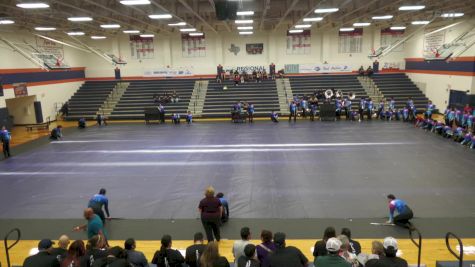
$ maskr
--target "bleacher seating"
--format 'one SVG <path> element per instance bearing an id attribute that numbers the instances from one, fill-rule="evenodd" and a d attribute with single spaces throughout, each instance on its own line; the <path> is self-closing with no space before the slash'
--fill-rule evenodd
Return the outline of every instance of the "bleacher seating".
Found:
<path id="1" fill-rule="evenodd" d="M 358 80 L 356 75 L 322 75 L 318 76 L 299 76 L 289 77 L 293 94 L 298 96 L 309 95 L 315 94 L 314 91 L 325 90 L 333 88 L 335 91 L 340 90 L 344 96 L 349 96 L 350 93 L 354 93 L 356 97 L 354 101 L 357 101 L 362 97 L 367 97 L 367 94 L 363 88 Z M 353 108 L 358 107 L 356 102 L 353 104 Z"/>
<path id="2" fill-rule="evenodd" d="M 260 83 L 248 82 L 234 86 L 234 82 L 227 80 L 222 84 L 218 83 L 214 80 L 210 80 L 203 111 L 203 116 L 210 117 L 229 117 L 231 116 L 230 112 L 232 105 L 240 101 L 251 103 L 255 105 L 255 116 L 268 116 L 273 110 L 280 111 L 279 102 L 275 80 L 265 80 Z M 223 86 L 227 86 L 228 90 L 223 90 Z"/>
<path id="3" fill-rule="evenodd" d="M 192 79 L 172 79 L 168 80 L 154 80 L 132 81 L 111 114 L 110 119 L 144 119 L 144 109 L 156 107 L 159 105 L 153 99 L 154 95 L 160 96 L 167 92 L 171 93 L 175 90 L 179 98 L 179 102 L 164 104 L 166 111 L 166 116 L 168 117 L 173 113 L 185 114 L 187 110 L 194 86 L 196 80 Z"/>
<path id="4" fill-rule="evenodd" d="M 116 85 L 116 81 L 86 81 L 72 97 L 69 101 L 69 114 L 66 119 L 71 120 L 76 120 L 82 117 L 90 118 L 94 118 L 102 105 Z"/>
<path id="5" fill-rule="evenodd" d="M 396 104 L 396 108 L 403 108 L 407 101 L 408 97 L 412 97 L 412 98 L 417 109 L 420 110 L 425 109 L 426 106 L 429 99 L 425 96 L 419 88 L 408 78 L 406 74 L 402 73 L 396 73 L 394 74 L 377 74 L 372 77 L 373 80 L 386 99 L 389 99 L 390 97 L 394 97 Z"/>

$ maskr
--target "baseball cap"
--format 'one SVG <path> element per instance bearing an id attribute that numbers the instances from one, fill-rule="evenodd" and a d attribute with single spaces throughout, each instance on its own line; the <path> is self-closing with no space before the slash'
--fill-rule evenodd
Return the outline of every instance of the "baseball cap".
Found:
<path id="1" fill-rule="evenodd" d="M 398 248 L 397 240 L 395 238 L 391 237 L 386 237 L 384 240 L 383 245 L 385 249 L 388 249 L 389 247 L 393 247 L 396 251 Z"/>
<path id="2" fill-rule="evenodd" d="M 326 247 L 327 251 L 332 252 L 337 252 L 339 251 L 342 244 L 341 241 L 336 238 L 329 238 L 326 243 Z"/>
<path id="3" fill-rule="evenodd" d="M 43 250 L 51 248 L 54 243 L 52 240 L 48 239 L 42 239 L 38 244 L 38 248 L 39 250 Z"/>

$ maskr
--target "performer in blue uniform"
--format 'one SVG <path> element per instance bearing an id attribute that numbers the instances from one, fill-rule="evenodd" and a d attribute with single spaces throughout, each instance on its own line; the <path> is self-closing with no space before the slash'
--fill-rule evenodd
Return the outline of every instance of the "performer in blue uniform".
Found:
<path id="1" fill-rule="evenodd" d="M 7 130 L 5 126 L 3 126 L 1 131 L 0 132 L 0 139 L 3 145 L 3 151 L 4 157 L 5 159 L 11 157 L 10 149 L 11 133 Z"/>
<path id="2" fill-rule="evenodd" d="M 101 188 L 99 192 L 99 194 L 96 194 L 89 200 L 88 207 L 93 209 L 94 213 L 98 215 L 101 219 L 104 224 L 106 218 L 104 214 L 103 209 L 103 207 L 107 215 L 107 218 L 110 218 L 110 215 L 108 207 L 108 199 L 106 196 L 106 189 L 102 188 Z"/>
<path id="3" fill-rule="evenodd" d="M 367 112 L 368 120 L 371 120 L 372 118 L 373 102 L 371 98 L 369 98 L 367 102 Z"/>
<path id="4" fill-rule="evenodd" d="M 254 105 L 251 103 L 249 103 L 247 110 L 248 114 L 248 117 L 249 123 L 253 123 L 254 111 L 255 113 Z"/>
<path id="5" fill-rule="evenodd" d="M 392 194 L 388 194 L 387 198 L 389 202 L 389 219 L 386 223 L 393 223 L 399 226 L 411 229 L 413 227 L 409 220 L 413 218 L 413 212 L 410 208 L 403 200 L 399 199 L 398 199 Z M 394 217 L 395 210 L 398 214 Z"/>
<path id="6" fill-rule="evenodd" d="M 432 118 L 432 114 L 435 108 L 435 105 L 431 102 L 433 101 L 429 101 L 426 109 L 425 114 L 424 114 L 426 119 L 430 119 Z"/>
<path id="7" fill-rule="evenodd" d="M 360 120 L 363 120 L 364 118 L 364 112 L 366 105 L 366 101 L 364 97 L 361 97 L 359 104 L 359 110 Z"/>
<path id="8" fill-rule="evenodd" d="M 295 102 L 293 101 L 292 101 L 289 106 L 289 110 L 290 112 L 289 117 L 289 121 L 290 123 L 293 116 L 294 122 L 296 122 L 297 112 L 297 106 Z"/>
<path id="9" fill-rule="evenodd" d="M 192 111 L 188 111 L 188 112 L 186 116 L 186 120 L 188 124 L 191 124 L 193 121 L 193 116 L 191 112 Z"/>
<path id="10" fill-rule="evenodd" d="M 272 111 L 271 114 L 271 118 L 272 122 L 276 123 L 280 122 L 278 120 L 278 113 L 274 111 Z"/>

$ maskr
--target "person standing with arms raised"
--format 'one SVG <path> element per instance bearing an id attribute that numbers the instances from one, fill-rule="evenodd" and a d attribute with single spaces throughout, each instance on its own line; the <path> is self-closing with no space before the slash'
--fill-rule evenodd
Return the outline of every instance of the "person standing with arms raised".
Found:
<path id="1" fill-rule="evenodd" d="M 215 197 L 215 191 L 213 187 L 209 186 L 205 191 L 205 197 L 200 201 L 198 209 L 201 215 L 201 220 L 207 236 L 208 242 L 212 242 L 215 238 L 219 243 L 220 239 L 220 230 L 219 228 L 220 224 L 221 216 L 223 212 L 223 208 L 221 203 L 219 199 Z"/>

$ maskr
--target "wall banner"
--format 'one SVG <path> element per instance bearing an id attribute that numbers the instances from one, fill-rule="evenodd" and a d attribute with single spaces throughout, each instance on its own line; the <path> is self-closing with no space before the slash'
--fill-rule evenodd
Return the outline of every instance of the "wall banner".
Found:
<path id="1" fill-rule="evenodd" d="M 153 59 L 154 57 L 154 38 L 152 37 L 145 38 L 141 37 L 138 35 L 132 35 L 129 37 L 130 39 L 131 57 L 138 60 L 143 59 Z"/>

